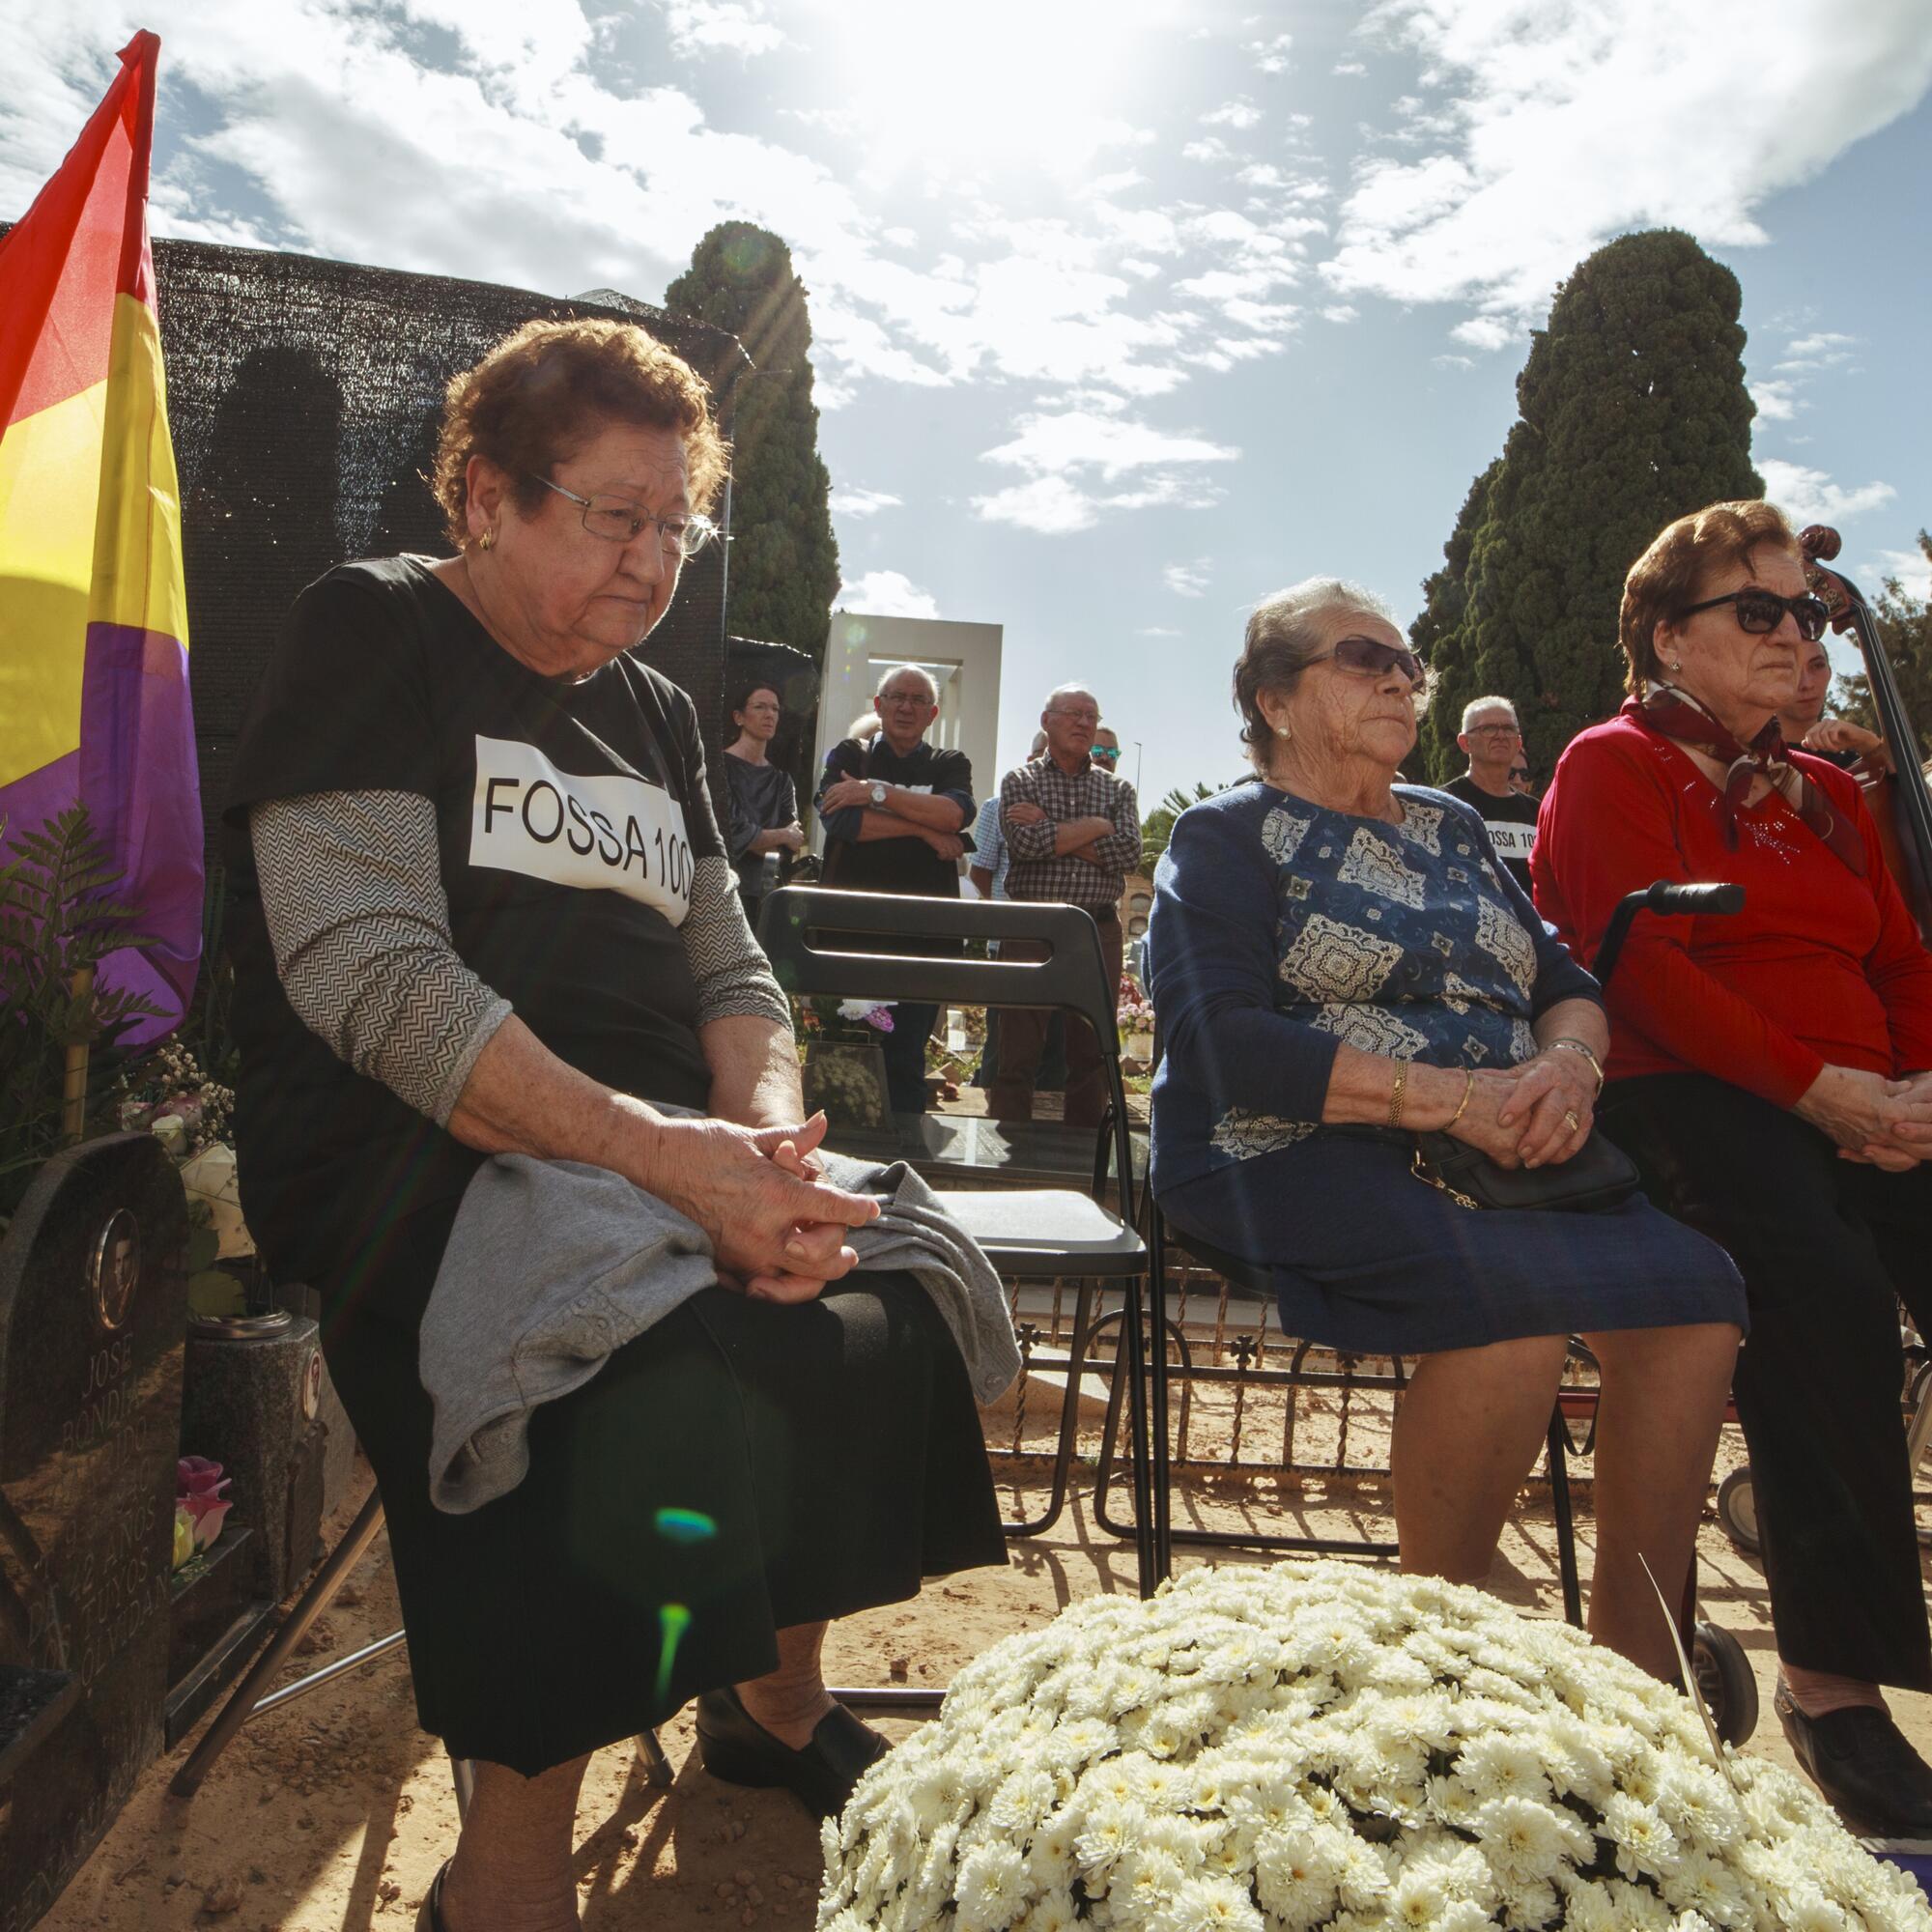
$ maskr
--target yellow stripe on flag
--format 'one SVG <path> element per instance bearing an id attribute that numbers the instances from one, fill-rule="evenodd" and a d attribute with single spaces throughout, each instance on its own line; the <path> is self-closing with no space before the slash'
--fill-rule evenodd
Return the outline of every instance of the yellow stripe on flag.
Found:
<path id="1" fill-rule="evenodd" d="M 0 784 L 5 784 L 76 750 L 78 743 L 86 632 L 96 545 L 97 495 L 100 471 L 107 385 L 104 382 L 9 426 L 0 440 Z"/>
<path id="2" fill-rule="evenodd" d="M 173 638 L 185 648 L 189 639 L 183 586 L 179 489 L 166 416 L 161 349 L 154 312 L 135 298 L 116 296 L 108 385 L 109 410 L 99 474 L 99 520 L 95 534 L 89 621 L 151 630 Z"/>

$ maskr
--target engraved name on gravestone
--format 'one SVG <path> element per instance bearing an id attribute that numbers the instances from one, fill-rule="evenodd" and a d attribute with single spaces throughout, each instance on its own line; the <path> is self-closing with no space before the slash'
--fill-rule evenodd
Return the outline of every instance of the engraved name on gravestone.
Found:
<path id="1" fill-rule="evenodd" d="M 121 1135 L 89 1143 L 53 1157 L 38 1175 L 0 1246 L 0 1932 L 23 1932 L 48 1909 L 108 1826 L 160 1743 L 169 1644 L 170 1563 L 185 1317 L 185 1208 L 177 1171 L 151 1135 Z"/>

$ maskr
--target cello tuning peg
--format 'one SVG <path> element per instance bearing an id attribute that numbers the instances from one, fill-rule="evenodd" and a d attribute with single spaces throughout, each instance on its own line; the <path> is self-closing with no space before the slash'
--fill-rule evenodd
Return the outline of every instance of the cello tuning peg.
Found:
<path id="1" fill-rule="evenodd" d="M 1828 563 L 1839 554 L 1842 545 L 1839 532 L 1830 526 L 1815 524 L 1805 526 L 1799 534 L 1799 544 L 1802 551 L 1807 557 Z"/>

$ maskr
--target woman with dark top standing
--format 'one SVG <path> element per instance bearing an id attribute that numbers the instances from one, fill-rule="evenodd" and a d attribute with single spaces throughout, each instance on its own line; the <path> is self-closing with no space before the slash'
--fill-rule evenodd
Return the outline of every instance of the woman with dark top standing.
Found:
<path id="1" fill-rule="evenodd" d="M 1782 1669 L 1776 1705 L 1798 1758 L 1844 1814 L 1882 1835 L 1932 1836 L 1932 1774 L 1889 1719 L 1879 1686 L 1932 1690 L 1932 1662 L 1899 1401 L 1903 1375 L 1895 1296 L 1903 1293 L 1922 1330 L 1932 1319 L 1924 1277 L 1932 1222 L 1932 964 L 1887 867 L 1855 780 L 1822 759 L 1787 751 L 1776 724 L 1827 623 L 1788 523 L 1768 503 L 1715 504 L 1667 527 L 1629 571 L 1619 623 L 1632 695 L 1617 717 L 1573 739 L 1553 775 L 1533 862 L 1539 906 L 1579 956 L 1591 956 L 1620 897 L 1659 879 L 1742 883 L 1747 902 L 1734 917 L 1636 921 L 1608 992 L 1616 1023 L 1603 1123 L 1638 1162 L 1653 1199 L 1727 1248 L 1745 1274 L 1753 1323 L 1735 1375 Z"/>
<path id="2" fill-rule="evenodd" d="M 1180 1231 L 1271 1267 L 1285 1332 L 1352 1352 L 1417 1356 L 1398 1408 L 1391 1461 L 1404 1568 L 1479 1583 L 1548 1426 L 1571 1333 L 1586 1334 L 1603 1369 L 1595 1492 L 1600 1536 L 1589 1617 L 1593 1634 L 1662 1678 L 1675 1676 L 1674 1653 L 1642 1560 L 1673 1602 L 1687 1576 L 1745 1309 L 1736 1271 L 1720 1251 L 1634 1196 L 1601 1212 L 1480 1208 L 1415 1172 L 1417 1132 L 1441 1129 L 1501 1167 L 1561 1170 L 1587 1146 L 1607 1036 L 1596 984 L 1551 937 L 1494 854 L 1478 812 L 1443 792 L 1394 782 L 1416 735 L 1414 697 L 1424 671 L 1378 600 L 1344 582 L 1317 578 L 1263 601 L 1251 619 L 1235 687 L 1258 778 L 1182 812 L 1157 872 L 1145 968 L 1168 1047 L 1152 1094 L 1152 1180 L 1163 1213 Z"/>
<path id="3" fill-rule="evenodd" d="M 965 1365 L 935 1308 L 905 1275 L 854 1276 L 845 1232 L 875 1217 L 872 1201 L 827 1186 L 812 1154 L 823 1122 L 803 1122 L 788 1009 L 748 928 L 711 807 L 694 705 L 637 653 L 668 606 L 726 462 L 701 382 L 633 325 L 529 324 L 450 384 L 435 473 L 455 556 L 402 556 L 332 570 L 297 600 L 242 735 L 229 823 L 241 897 L 237 915 L 238 1138 L 247 1213 L 272 1272 L 321 1291 L 326 1358 L 381 1486 L 422 1724 L 477 1766 L 472 1806 L 419 1922 L 447 1929 L 576 1927 L 571 1825 L 586 1753 L 661 1722 L 696 1693 L 698 1747 L 714 1776 L 792 1789 L 817 1810 L 835 1809 L 885 1742 L 827 1696 L 817 1665 L 826 1619 L 916 1594 L 922 1577 L 1005 1558 Z M 443 1515 L 429 1500 L 431 1408 L 417 1371 L 418 1326 L 466 1185 L 493 1151 L 589 1162 L 626 1177 L 706 1230 L 724 1279 L 615 1351 L 590 1383 L 534 1412 L 526 1478 L 472 1515 Z M 667 1515 L 715 1527 L 696 1541 L 665 1532 Z"/>
<path id="4" fill-rule="evenodd" d="M 795 786 L 791 775 L 770 762 L 768 753 L 782 717 L 782 703 L 776 687 L 753 682 L 739 692 L 730 711 L 736 734 L 725 750 L 730 819 L 726 841 L 750 922 L 755 926 L 757 905 L 775 878 L 777 867 L 767 863 L 778 854 L 801 854 L 807 842 L 799 817 Z"/>

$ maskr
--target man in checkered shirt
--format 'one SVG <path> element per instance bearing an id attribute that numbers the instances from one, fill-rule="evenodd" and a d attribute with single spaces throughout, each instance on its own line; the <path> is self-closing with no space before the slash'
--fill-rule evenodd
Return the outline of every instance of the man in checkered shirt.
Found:
<path id="1" fill-rule="evenodd" d="M 1085 908 L 1096 921 L 1111 985 L 1118 989 L 1123 951 L 1119 907 L 1126 872 L 1140 863 L 1141 838 L 1134 789 L 1091 756 L 1099 719 L 1098 701 L 1084 687 L 1068 685 L 1052 692 L 1040 720 L 1047 738 L 1046 756 L 1006 774 L 1000 789 L 1000 820 L 1009 854 L 1007 896 L 1019 901 L 1069 903 Z M 999 1027 L 999 1068 L 989 1095 L 989 1113 L 1001 1120 L 1031 1120 L 1035 1078 L 1050 1015 L 1035 1009 L 1003 1009 Z M 1064 1119 L 1070 1124 L 1096 1126 L 1106 1106 L 1100 1045 L 1086 1022 L 1068 1015 L 1065 1030 L 1068 1071 Z M 1003 944 L 1003 957 L 1043 957 L 1041 947 Z"/>

